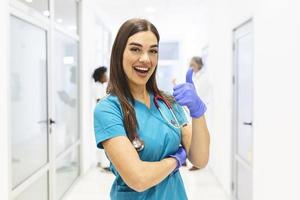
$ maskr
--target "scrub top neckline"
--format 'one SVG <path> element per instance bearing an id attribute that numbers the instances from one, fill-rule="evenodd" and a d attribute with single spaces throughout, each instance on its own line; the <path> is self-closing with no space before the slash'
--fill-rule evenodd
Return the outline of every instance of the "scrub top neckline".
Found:
<path id="1" fill-rule="evenodd" d="M 152 92 L 148 92 L 150 100 L 150 107 L 149 107 L 144 103 L 138 100 L 134 99 L 135 103 L 137 103 L 145 107 L 149 110 L 152 110 L 153 108 L 153 96 Z"/>

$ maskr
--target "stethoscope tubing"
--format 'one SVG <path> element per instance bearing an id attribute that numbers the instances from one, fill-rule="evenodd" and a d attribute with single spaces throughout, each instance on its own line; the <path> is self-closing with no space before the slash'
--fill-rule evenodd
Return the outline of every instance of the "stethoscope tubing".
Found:
<path id="1" fill-rule="evenodd" d="M 169 125 L 176 129 L 179 129 L 187 125 L 186 123 L 182 125 L 180 125 L 176 116 L 169 102 L 167 101 L 161 96 L 157 94 L 154 95 L 154 100 L 153 100 L 156 107 L 160 113 L 163 118 L 168 124 Z M 163 102 L 166 105 L 172 116 L 175 120 L 175 123 L 170 122 L 165 115 L 161 110 L 158 102 L 159 100 Z M 144 148 L 144 142 L 138 137 L 133 139 L 132 143 L 135 149 L 139 152 L 143 150 Z M 185 110 L 184 111 L 185 113 Z M 185 114 L 186 116 L 186 113 Z"/>

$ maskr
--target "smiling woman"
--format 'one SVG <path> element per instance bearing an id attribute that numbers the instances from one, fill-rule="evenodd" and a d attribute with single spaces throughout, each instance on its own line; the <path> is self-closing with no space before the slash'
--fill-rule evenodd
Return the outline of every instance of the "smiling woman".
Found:
<path id="1" fill-rule="evenodd" d="M 105 149 L 111 164 L 111 169 L 116 178 L 111 189 L 110 195 L 112 200 L 144 199 L 151 200 L 164 199 L 185 200 L 187 197 L 179 169 L 187 158 L 195 165 L 200 168 L 205 166 L 208 160 L 209 142 L 209 136 L 204 117 L 206 107 L 196 93 L 193 83 L 184 83 L 174 87 L 174 97 L 166 94 L 158 89 L 156 81 L 156 72 L 158 60 L 159 34 L 154 25 L 145 19 L 132 19 L 127 21 L 121 26 L 114 42 L 111 55 L 110 74 L 107 97 L 102 99 L 96 106 L 94 114 L 94 128 L 97 146 Z M 187 120 L 181 106 L 187 106 L 193 119 L 191 124 L 185 126 Z M 171 125 L 175 120 L 178 126 Z"/>
<path id="2" fill-rule="evenodd" d="M 133 84 L 137 86 L 140 85 L 145 85 L 154 71 L 157 65 L 158 58 L 157 53 L 158 55 L 158 42 L 156 36 L 150 31 L 144 31 L 135 34 L 130 37 L 129 38 L 126 45 L 123 56 L 123 65 L 124 71 L 126 75 L 129 80 L 129 87 L 134 88 Z"/>

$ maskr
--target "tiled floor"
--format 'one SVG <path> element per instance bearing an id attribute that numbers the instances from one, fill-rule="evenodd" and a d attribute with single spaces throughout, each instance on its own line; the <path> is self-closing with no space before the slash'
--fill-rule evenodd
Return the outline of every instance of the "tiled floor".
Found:
<path id="1" fill-rule="evenodd" d="M 181 169 L 181 173 L 184 181 L 186 190 L 190 200 L 231 200 L 224 192 L 215 179 L 211 172 L 208 168 L 201 170 L 190 172 L 187 167 Z M 68 193 L 64 199 L 65 200 L 109 200 L 109 193 L 111 185 L 114 179 L 114 175 L 107 173 L 103 172 L 98 168 L 93 169 L 80 179 Z"/>

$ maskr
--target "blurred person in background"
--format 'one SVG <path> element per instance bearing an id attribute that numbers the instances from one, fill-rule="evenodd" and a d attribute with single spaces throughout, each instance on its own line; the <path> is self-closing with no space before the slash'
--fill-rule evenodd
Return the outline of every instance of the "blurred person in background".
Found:
<path id="1" fill-rule="evenodd" d="M 94 91 L 96 102 L 100 102 L 98 101 L 105 96 L 106 96 L 107 82 L 108 82 L 107 73 L 107 67 L 103 66 L 101 66 L 97 68 L 93 71 L 92 77 L 94 80 L 95 84 Z"/>
<path id="2" fill-rule="evenodd" d="M 94 85 L 94 89 L 93 87 L 94 93 L 95 103 L 98 103 L 101 99 L 107 95 L 106 92 L 108 79 L 107 76 L 107 67 L 103 66 L 99 66 L 101 67 L 96 68 L 93 73 L 92 76 L 93 79 L 95 84 Z M 97 150 L 97 162 L 98 167 L 100 167 L 105 171 L 110 171 L 109 168 L 110 163 L 105 154 L 105 151 L 103 150 Z"/>

